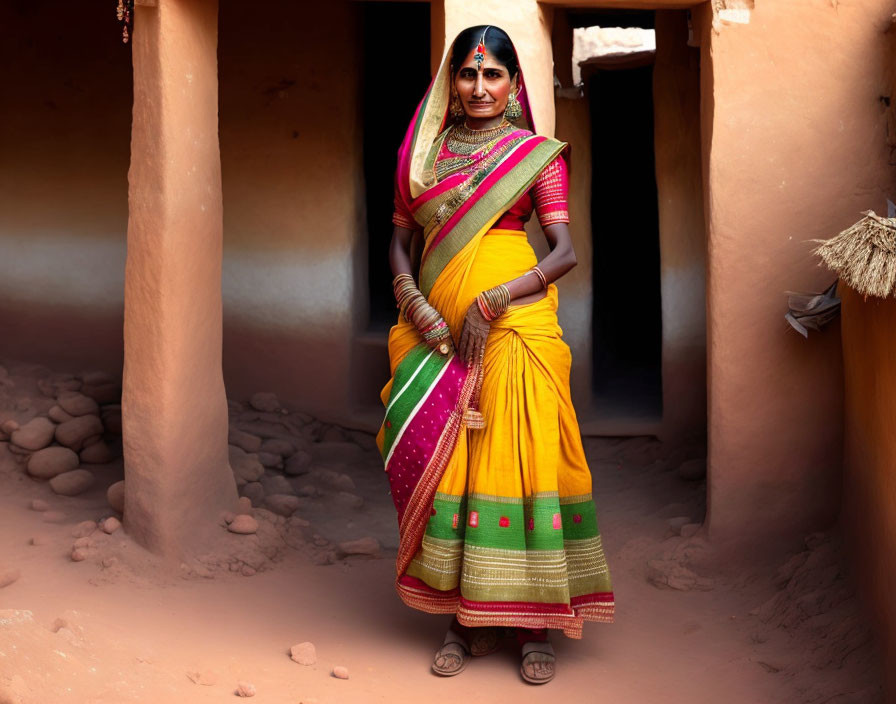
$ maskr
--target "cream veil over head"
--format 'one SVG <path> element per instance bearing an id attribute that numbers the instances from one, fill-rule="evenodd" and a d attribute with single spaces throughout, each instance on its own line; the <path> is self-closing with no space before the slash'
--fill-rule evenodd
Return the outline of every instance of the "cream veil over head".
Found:
<path id="1" fill-rule="evenodd" d="M 450 60 L 457 37 L 456 36 L 444 53 L 440 66 L 431 84 L 418 109 L 417 115 L 409 130 L 412 144 L 404 143 L 403 149 L 409 145 L 411 150 L 408 177 L 411 197 L 416 198 L 426 189 L 423 180 L 423 167 L 432 143 L 445 127 L 449 118 L 449 107 L 451 88 Z M 521 64 L 514 44 L 519 70 L 517 76 L 518 92 L 517 97 L 523 109 L 523 117 L 517 123 L 527 122 L 530 130 L 537 133 L 529 103 Z"/>

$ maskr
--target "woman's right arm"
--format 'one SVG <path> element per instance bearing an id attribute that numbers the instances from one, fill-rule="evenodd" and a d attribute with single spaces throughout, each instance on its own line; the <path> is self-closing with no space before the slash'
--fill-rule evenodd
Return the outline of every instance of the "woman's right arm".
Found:
<path id="1" fill-rule="evenodd" d="M 389 249 L 389 261 L 393 276 L 403 273 L 412 275 L 412 266 L 410 257 L 411 243 L 415 231 L 405 226 L 395 225 Z"/>

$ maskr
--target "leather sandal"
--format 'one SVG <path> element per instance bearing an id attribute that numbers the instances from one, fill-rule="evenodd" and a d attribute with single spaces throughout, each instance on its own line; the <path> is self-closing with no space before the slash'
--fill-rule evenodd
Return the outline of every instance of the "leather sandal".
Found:
<path id="1" fill-rule="evenodd" d="M 453 676 L 462 672 L 471 656 L 470 647 L 461 635 L 449 628 L 442 645 L 435 655 L 432 665 L 432 671 L 441 676 Z"/>
<path id="2" fill-rule="evenodd" d="M 555 672 L 555 655 L 551 644 L 546 641 L 528 641 L 521 646 L 522 659 L 520 670 L 521 675 L 525 681 L 531 684 L 544 684 L 554 678 Z"/>

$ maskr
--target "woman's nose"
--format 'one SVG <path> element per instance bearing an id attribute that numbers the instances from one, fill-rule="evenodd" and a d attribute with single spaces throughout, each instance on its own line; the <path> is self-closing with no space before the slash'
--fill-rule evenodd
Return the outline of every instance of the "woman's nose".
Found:
<path id="1" fill-rule="evenodd" d="M 473 96 L 480 97 L 484 95 L 483 78 L 482 71 L 477 72 L 476 80 L 474 85 Z"/>

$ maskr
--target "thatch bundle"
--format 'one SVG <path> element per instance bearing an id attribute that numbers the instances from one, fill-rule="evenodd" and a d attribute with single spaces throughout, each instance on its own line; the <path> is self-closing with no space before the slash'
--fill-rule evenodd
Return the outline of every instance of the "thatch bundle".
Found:
<path id="1" fill-rule="evenodd" d="M 896 218 L 883 218 L 870 211 L 864 211 L 865 217 L 833 238 L 826 240 L 810 240 L 821 243 L 813 252 L 821 256 L 827 266 L 839 275 L 840 279 L 859 293 L 884 298 L 896 295 Z"/>

